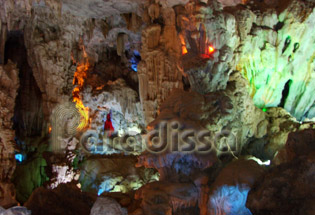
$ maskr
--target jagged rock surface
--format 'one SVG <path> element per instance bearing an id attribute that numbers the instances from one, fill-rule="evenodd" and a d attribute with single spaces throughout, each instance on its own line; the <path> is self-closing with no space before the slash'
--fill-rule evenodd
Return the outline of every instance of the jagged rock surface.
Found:
<path id="1" fill-rule="evenodd" d="M 181 153 L 183 145 L 179 141 L 179 152 L 174 152 L 171 145 L 167 145 L 167 149 L 161 152 L 151 153 L 147 151 L 140 155 L 138 165 L 157 169 L 161 175 L 159 183 L 163 184 L 166 181 L 171 181 L 180 184 L 189 181 L 194 181 L 198 194 L 199 201 L 197 207 L 201 214 L 206 215 L 209 210 L 208 204 L 209 198 L 209 190 L 207 187 L 210 178 L 202 173 L 221 161 L 216 157 L 232 155 L 226 152 L 225 143 L 226 140 L 237 157 L 243 149 L 243 143 L 252 138 L 261 138 L 266 135 L 268 122 L 264 123 L 266 121 L 264 112 L 255 107 L 247 92 L 242 90 L 247 84 L 239 73 L 235 72 L 230 77 L 226 90 L 210 93 L 203 95 L 196 92 L 187 92 L 178 89 L 173 91 L 161 106 L 161 112 L 156 119 L 148 125 L 152 130 L 157 129 L 165 122 L 171 123 L 174 122 L 178 123 L 177 131 L 183 131 L 186 129 L 193 129 L 193 131 L 198 132 L 206 130 L 213 144 L 212 149 L 206 153 L 198 151 Z M 204 146 L 196 143 L 196 147 Z M 160 140 L 164 138 L 160 135 Z M 172 135 L 170 132 L 166 135 Z M 244 207 L 243 203 L 240 208 Z M 248 192 L 247 188 L 244 192 Z"/>
<path id="2" fill-rule="evenodd" d="M 72 51 L 76 49 L 76 45 L 84 31 L 84 19 L 73 18 L 73 17 L 66 14 L 62 16 L 49 8 L 38 6 L 33 9 L 33 12 L 25 28 L 25 44 L 27 48 L 28 56 L 28 61 L 32 69 L 35 78 L 43 96 L 44 101 L 44 113 L 46 117 L 48 117 L 56 104 L 68 101 L 70 96 L 66 90 L 71 87 L 75 68 L 72 64 L 71 56 L 73 55 Z"/>
<path id="3" fill-rule="evenodd" d="M 114 129 L 122 136 L 126 134 L 135 135 L 139 135 L 144 128 L 144 120 L 139 99 L 137 92 L 132 89 L 126 85 L 126 82 L 122 79 L 118 79 L 114 82 L 110 81 L 99 90 L 95 92 L 92 91 L 92 88 L 87 88 L 82 92 L 83 96 L 83 102 L 85 106 L 89 108 L 89 113 L 91 120 L 90 129 L 97 131 L 100 133 L 104 133 L 104 125 L 106 118 L 107 114 L 111 114 L 111 118 Z"/>
<path id="4" fill-rule="evenodd" d="M 227 215 L 232 214 L 236 214 L 251 215 L 250 211 L 245 207 L 248 192 L 257 180 L 263 175 L 264 171 L 263 167 L 259 166 L 255 161 L 251 160 L 240 159 L 230 163 L 225 167 L 224 167 L 211 185 L 209 191 L 208 211 L 212 214 L 219 214 L 223 213 Z"/>
<path id="5" fill-rule="evenodd" d="M 300 123 L 293 117 L 283 108 L 270 108 L 265 113 L 266 117 L 265 120 L 261 121 L 259 126 L 261 131 L 266 135 L 258 136 L 260 137 L 251 138 L 245 143 L 243 153 L 244 155 L 249 154 L 254 156 L 264 161 L 268 160 L 272 160 L 273 164 L 278 164 L 282 162 L 281 159 L 283 149 L 288 139 L 289 133 L 309 129 L 314 129 L 315 127 L 314 123 L 308 122 Z"/>
<path id="6" fill-rule="evenodd" d="M 80 182 L 82 186 L 82 190 L 96 193 L 101 194 L 104 192 L 119 192 L 126 193 L 138 189 L 145 184 L 159 179 L 159 176 L 154 169 L 135 168 L 136 158 L 131 156 L 127 157 L 117 156 L 110 156 L 112 157 L 102 158 L 97 157 L 88 159 L 83 163 L 81 165 L 81 169 Z"/>
<path id="7" fill-rule="evenodd" d="M 4 209 L 0 206 L 0 214 L 3 215 L 31 215 L 31 211 L 27 210 L 27 208 L 18 206 L 10 208 L 6 210 Z"/>
<path id="8" fill-rule="evenodd" d="M 45 214 L 49 215 L 60 214 L 68 215 L 72 214 L 85 215 L 89 214 L 91 209 L 93 205 L 96 200 L 96 196 L 88 194 L 83 192 L 77 187 L 73 184 L 60 184 L 56 189 L 52 190 L 41 187 L 35 190 L 32 194 L 28 201 L 25 203 L 25 207 L 32 211 L 32 215 L 38 215 Z"/>
<path id="9" fill-rule="evenodd" d="M 268 171 L 261 180 L 258 180 L 249 194 L 248 198 L 247 207 L 255 214 L 277 214 L 281 215 L 288 214 L 305 214 L 309 215 L 314 213 L 314 194 L 312 191 L 315 189 L 313 181 L 315 180 L 314 170 L 315 166 L 314 153 L 314 130 L 307 130 L 294 133 L 291 133 L 285 147 L 286 155 L 284 163 L 274 167 Z"/>
<path id="10" fill-rule="evenodd" d="M 0 0 L 1 21 L 0 28 L 1 35 L 0 52 L 2 62 L 6 37 L 6 33 L 14 30 L 23 31 L 30 65 L 33 71 L 35 79 L 44 99 L 44 111 L 47 118 L 57 104 L 70 101 L 73 87 L 73 74 L 86 53 L 90 66 L 87 80 L 81 92 L 83 103 L 91 109 L 91 129 L 102 130 L 105 116 L 112 109 L 119 109 L 112 114 L 117 130 L 134 129 L 138 132 L 148 123 L 153 128 L 162 121 L 175 119 L 189 128 L 209 130 L 212 136 L 223 131 L 228 131 L 237 137 L 237 143 L 243 148 L 261 153 L 264 158 L 272 159 L 275 153 L 280 150 L 290 132 L 312 127 L 308 124 L 300 124 L 279 109 L 271 109 L 265 114 L 254 106 L 254 102 L 259 108 L 278 106 L 283 107 L 299 120 L 315 117 L 314 99 L 312 95 L 314 83 L 313 70 L 314 64 L 313 47 L 308 45 L 313 43 L 312 30 L 314 19 L 313 1 L 278 1 L 268 0 L 262 1 L 216 0 L 212 1 L 178 0 L 137 1 L 125 0 L 94 1 L 46 0 L 39 1 L 15 0 Z M 172 154 L 168 152 L 159 155 L 143 154 L 138 164 L 158 169 L 161 174 L 162 183 L 154 185 L 158 188 L 168 179 L 174 183 L 165 187 L 183 186 L 183 181 L 194 181 L 200 202 L 198 208 L 190 208 L 190 214 L 201 212 L 206 213 L 202 207 L 205 198 L 199 198 L 206 193 L 207 180 L 200 182 L 199 173 L 210 167 L 218 160 L 215 154 L 204 158 L 194 154 L 184 155 Z M 4 166 L 6 181 L 14 171 L 13 144 L 5 142 L 5 146 L 11 154 L 2 156 L 0 166 Z M 128 71 L 130 53 L 139 49 L 142 60 L 138 66 L 138 73 Z M 175 213 L 183 214 L 180 208 L 186 201 L 177 200 L 186 195 L 179 194 L 172 206 L 160 206 L 163 213 L 170 213 L 172 208 L 179 208 Z M 120 80 L 96 90 L 103 84 L 121 77 L 132 80 L 133 87 L 136 91 L 139 78 L 139 99 L 136 92 Z M 14 106 L 14 98 L 0 119 L 10 124 Z M 11 184 L 7 182 L 1 186 L 10 201 L 15 197 Z M 274 164 L 286 162 L 291 155 L 279 152 Z M 56 169 L 61 173 L 56 184 L 64 181 L 69 169 Z M 13 143 L 14 134 L 9 124 L 7 139 Z M 110 169 L 108 178 L 116 183 L 120 178 L 113 175 Z M 144 202 L 144 210 L 151 212 L 148 205 L 154 201 L 160 202 L 158 197 L 147 204 Z M 215 48 L 215 52 L 209 56 L 207 52 L 209 44 Z M 191 90 L 187 92 L 179 90 L 173 95 L 169 95 L 174 88 Z M 72 137 L 61 141 L 67 146 Z M 301 161 L 301 165 L 311 169 L 310 165 Z M 110 94 L 114 97 L 108 101 L 105 96 Z M 140 101 L 144 112 L 144 116 L 141 115 Z M 73 161 L 73 153 L 67 162 Z M 170 193 L 167 189 L 162 195 Z M 290 177 L 297 172 L 291 171 Z M 94 79 L 99 84 L 93 85 Z M 247 5 L 235 6 L 240 3 Z M 114 60 L 108 56 L 114 56 Z"/>
<path id="11" fill-rule="evenodd" d="M 142 199 L 141 206 L 144 214 L 149 215 L 156 215 L 160 214 L 171 215 L 177 211 L 182 209 L 186 209 L 193 214 L 198 214 L 199 212 L 198 208 L 196 208 L 198 201 L 198 191 L 194 184 L 184 183 L 155 182 L 146 185 L 136 192 L 136 199 Z M 180 214 L 185 214 L 183 210 Z M 192 208 L 194 209 L 191 211 L 188 209 Z"/>
<path id="12" fill-rule="evenodd" d="M 314 79 L 313 75 L 314 61 L 314 56 L 313 49 L 309 44 L 314 44 L 314 38 L 311 36 L 315 13 L 313 9 L 314 2 L 307 1 L 303 2 L 299 1 L 289 1 L 286 3 L 282 1 L 281 6 L 290 5 L 283 11 L 278 11 L 274 9 L 270 9 L 262 12 L 257 12 L 246 9 L 237 13 L 237 19 L 244 20 L 245 29 L 240 28 L 241 36 L 241 40 L 240 53 L 234 56 L 239 59 L 237 67 L 250 83 L 250 91 L 255 103 L 259 107 L 269 107 L 282 106 L 295 117 L 300 121 L 305 119 L 314 117 L 314 111 L 312 107 L 314 103 L 314 99 L 311 92 L 314 90 Z"/>
<path id="13" fill-rule="evenodd" d="M 97 199 L 92 208 L 91 211 L 90 215 L 114 215 L 112 214 L 119 215 L 127 215 L 127 213 L 126 209 L 122 208 L 115 200 L 108 198 L 101 197 Z"/>
<path id="14" fill-rule="evenodd" d="M 174 90 L 161 106 L 161 112 L 157 119 L 148 125 L 153 129 L 158 129 L 162 122 L 169 122 L 176 121 L 179 125 L 179 129 L 193 129 L 197 131 L 207 130 L 212 141 L 215 141 L 215 147 L 218 149 L 215 154 L 221 154 L 223 142 L 221 142 L 221 136 L 224 132 L 228 132 L 229 140 L 236 151 L 241 152 L 243 144 L 250 138 L 254 137 L 261 138 L 266 134 L 267 130 L 260 127 L 267 126 L 262 123 L 265 119 L 264 113 L 253 105 L 252 101 L 247 93 L 242 90 L 246 83 L 239 73 L 234 73 L 231 77 L 226 90 L 202 95 L 195 92 L 187 92 L 180 90 Z M 174 159 L 179 161 L 181 157 L 187 156 L 187 161 L 189 164 L 189 160 L 196 156 L 196 162 L 205 163 L 200 167 L 205 168 L 215 161 L 208 157 L 203 159 L 198 155 L 193 154 L 176 156 L 176 153 L 172 153 L 168 147 L 168 152 L 160 154 L 143 154 L 140 158 L 139 162 L 146 166 L 150 166 L 161 170 L 167 166 L 171 167 L 174 163 Z M 169 155 L 169 159 L 163 159 L 164 155 Z M 160 172 L 163 177 L 165 175 Z"/>
<path id="15" fill-rule="evenodd" d="M 188 48 L 188 53 L 182 57 L 184 71 L 188 74 L 188 78 L 192 89 L 202 94 L 206 94 L 212 92 L 225 89 L 231 72 L 235 68 L 236 62 L 233 58 L 233 54 L 236 50 L 239 44 L 239 38 L 237 32 L 237 23 L 235 17 L 231 14 L 222 12 L 222 8 L 218 5 L 216 1 L 212 2 L 207 6 L 201 5 L 196 2 L 192 1 L 186 6 L 187 15 L 183 15 L 186 26 L 185 30 L 183 34 Z M 209 52 L 210 46 L 214 49 L 213 53 Z M 198 16 L 198 19 L 193 18 Z"/>
<path id="16" fill-rule="evenodd" d="M 15 203 L 15 192 L 14 185 L 10 184 L 10 180 L 14 172 L 16 163 L 15 162 L 14 154 L 15 144 L 15 131 L 12 129 L 13 123 L 11 120 L 14 114 L 15 99 L 17 95 L 17 91 L 19 86 L 19 82 L 18 75 L 19 72 L 15 65 L 10 61 L 4 66 L 0 66 L 0 131 L 0 171 L 1 169 L 0 178 L 0 186 L 1 190 L 0 205 L 6 207 L 10 206 Z"/>
<path id="17" fill-rule="evenodd" d="M 139 90 L 140 97 L 145 117 L 146 123 L 152 122 L 157 115 L 158 110 L 161 104 L 167 97 L 172 89 L 177 88 L 182 88 L 182 72 L 180 60 L 181 52 L 181 46 L 179 36 L 176 30 L 176 19 L 177 19 L 175 11 L 171 8 L 162 8 L 157 4 L 151 4 L 148 9 L 148 15 L 149 23 L 162 18 L 164 25 L 160 24 L 152 24 L 147 26 L 142 32 L 142 36 L 141 61 L 138 66 Z"/>

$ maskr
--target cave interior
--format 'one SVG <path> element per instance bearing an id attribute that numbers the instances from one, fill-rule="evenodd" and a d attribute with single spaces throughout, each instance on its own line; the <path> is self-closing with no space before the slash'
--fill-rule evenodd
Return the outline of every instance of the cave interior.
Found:
<path id="1" fill-rule="evenodd" d="M 315 42 L 315 0 L 309 0 L 0 0 L 0 215 L 216 215 L 315 215 L 315 210 Z"/>

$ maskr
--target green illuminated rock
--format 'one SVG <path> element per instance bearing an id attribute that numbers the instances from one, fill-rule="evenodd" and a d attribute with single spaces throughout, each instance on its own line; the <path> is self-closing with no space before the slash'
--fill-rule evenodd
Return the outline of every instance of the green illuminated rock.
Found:
<path id="1" fill-rule="evenodd" d="M 261 14 L 255 14 L 254 22 L 249 32 L 246 37 L 242 38 L 242 45 L 237 68 L 244 76 L 248 80 L 250 93 L 253 98 L 255 105 L 262 108 L 282 106 L 295 117 L 299 120 L 315 117 L 315 113 L 314 104 L 315 98 L 313 94 L 315 87 L 314 65 L 315 53 L 315 39 L 314 35 L 315 13 L 307 3 L 298 3 L 294 0 L 290 6 L 279 15 L 274 11 L 270 10 Z"/>

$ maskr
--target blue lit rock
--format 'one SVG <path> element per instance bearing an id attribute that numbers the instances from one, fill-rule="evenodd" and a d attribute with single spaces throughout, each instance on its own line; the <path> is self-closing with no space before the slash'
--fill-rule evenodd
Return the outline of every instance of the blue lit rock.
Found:
<path id="1" fill-rule="evenodd" d="M 142 201 L 141 203 L 143 212 L 147 215 L 156 215 L 160 214 L 171 215 L 177 211 L 184 208 L 195 208 L 198 203 L 198 188 L 191 183 L 181 183 L 159 182 L 154 182 L 146 185 L 136 192 L 135 198 Z"/>
<path id="2" fill-rule="evenodd" d="M 248 187 L 234 186 L 230 186 L 224 185 L 214 192 L 213 196 L 211 196 L 210 201 L 211 206 L 210 208 L 211 214 L 220 215 L 220 214 L 231 215 L 237 214 L 240 215 L 252 215 L 252 214 L 249 209 L 245 206 L 249 189 Z"/>
<path id="3" fill-rule="evenodd" d="M 235 214 L 246 215 L 251 215 L 252 213 L 245 206 L 247 198 L 248 193 L 250 189 L 258 178 L 262 176 L 264 172 L 263 168 L 258 165 L 255 161 L 239 159 L 227 165 L 219 174 L 210 188 L 210 194 L 208 203 L 211 214 L 215 214 L 217 215 L 222 214 L 231 215 Z"/>
<path id="4" fill-rule="evenodd" d="M 10 208 L 6 210 L 4 209 L 0 206 L 0 214 L 3 215 L 31 215 L 31 211 L 26 208 L 27 207 L 22 207 L 18 206 Z"/>

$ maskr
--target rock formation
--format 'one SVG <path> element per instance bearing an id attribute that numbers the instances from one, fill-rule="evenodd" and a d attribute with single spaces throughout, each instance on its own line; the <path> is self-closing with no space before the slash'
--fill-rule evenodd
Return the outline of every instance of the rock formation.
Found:
<path id="1" fill-rule="evenodd" d="M 247 207 L 255 214 L 259 214 L 274 213 L 282 215 L 283 214 L 310 214 L 314 213 L 314 193 L 312 193 L 315 184 L 311 183 L 314 179 L 314 130 L 306 130 L 290 134 L 285 149 L 284 163 L 269 170 L 267 174 L 258 181 L 250 192 L 248 198 Z"/>
<path id="2" fill-rule="evenodd" d="M 31 213 L 32 212 L 26 209 L 28 208 L 16 206 L 11 208 L 10 208 L 6 210 L 1 207 L 0 208 L 0 213 L 4 215 L 30 215 Z"/>
<path id="3" fill-rule="evenodd" d="M 284 214 L 295 213 L 313 214 L 312 186 L 314 158 L 313 135 L 315 111 L 314 86 L 314 46 L 313 27 L 315 18 L 314 1 L 282 0 L 103 0 L 0 0 L 0 206 L 7 209 L 22 203 L 34 214 L 106 214 L 113 210 L 118 214 L 146 215 L 151 214 L 260 214 L 267 213 Z M 106 202 L 113 207 L 101 208 Z M 279 209 L 275 201 L 285 206 Z M 272 167 L 263 167 L 267 163 Z"/>
<path id="4" fill-rule="evenodd" d="M 122 215 L 127 215 L 127 211 L 120 206 L 115 200 L 109 198 L 105 198 L 101 197 L 103 198 L 98 198 L 94 204 L 91 210 L 91 215 L 109 215 L 113 214 Z"/>
<path id="5" fill-rule="evenodd" d="M 19 72 L 15 65 L 10 61 L 4 66 L 0 66 L 0 120 L 0 171 L 0 193 L 1 191 L 0 204 L 1 206 L 8 207 L 15 204 L 15 190 L 14 185 L 10 183 L 10 179 L 11 179 L 15 169 L 15 160 L 14 156 L 15 144 L 14 137 L 15 139 L 15 131 L 12 129 L 13 123 L 11 120 L 14 114 L 15 98 L 16 98 L 19 85 L 18 72 Z"/>
<path id="6" fill-rule="evenodd" d="M 180 60 L 181 52 L 181 46 L 179 36 L 176 29 L 176 23 L 177 17 L 175 11 L 171 8 L 163 8 L 157 4 L 153 4 L 149 6 L 147 13 L 148 13 L 148 23 L 156 23 L 148 26 L 142 31 L 142 45 L 140 53 L 142 59 L 138 67 L 139 89 L 139 94 L 145 115 L 146 123 L 151 122 L 157 115 L 161 103 L 165 100 L 173 88 L 182 88 L 182 72 Z M 159 19 L 163 24 L 158 22 Z"/>
<path id="7" fill-rule="evenodd" d="M 238 64 L 237 68 L 243 74 L 250 84 L 250 91 L 256 105 L 262 108 L 280 106 L 284 108 L 300 121 L 306 118 L 313 118 L 314 113 L 312 108 L 314 100 L 309 92 L 313 90 L 312 86 L 314 80 L 312 76 L 313 64 L 313 52 L 310 46 L 313 42 L 311 27 L 314 21 L 313 2 L 307 1 L 302 3 L 298 1 L 288 1 L 289 6 L 282 11 L 273 9 L 268 9 L 258 13 L 254 13 L 247 9 L 241 10 L 237 19 L 243 20 L 245 29 L 241 30 L 241 44 Z"/>

